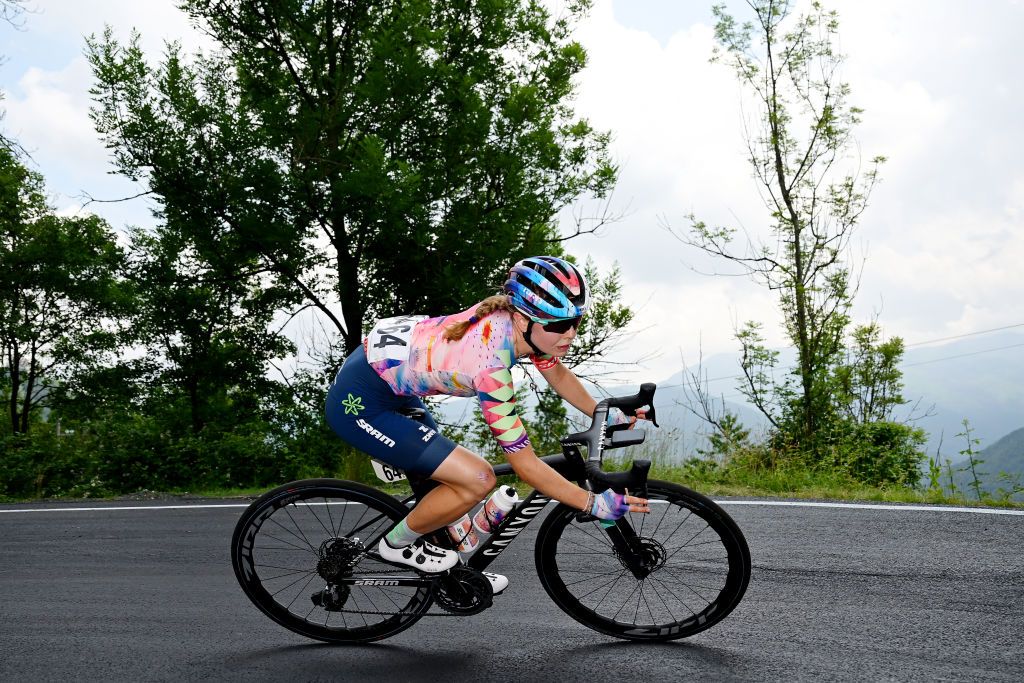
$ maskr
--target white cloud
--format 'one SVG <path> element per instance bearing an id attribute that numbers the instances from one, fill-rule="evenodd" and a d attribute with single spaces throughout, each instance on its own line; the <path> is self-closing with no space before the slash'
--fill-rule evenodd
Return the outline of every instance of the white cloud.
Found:
<path id="1" fill-rule="evenodd" d="M 1024 179 L 1018 162 L 1024 131 L 1018 122 L 1024 96 L 1016 86 L 1024 55 L 1004 47 L 1015 44 L 1024 9 L 1019 3 L 971 5 L 956 2 L 847 0 L 825 3 L 840 10 L 841 49 L 849 56 L 844 73 L 852 88 L 850 101 L 866 111 L 855 134 L 865 159 L 881 153 L 889 158 L 858 233 L 869 254 L 855 313 L 860 321 L 881 307 L 885 329 L 912 342 L 1024 321 L 1024 294 L 1018 268 L 1024 257 L 1020 220 L 1024 212 Z M 624 361 L 651 349 L 665 350 L 643 375 L 656 379 L 678 371 L 678 347 L 689 357 L 700 342 L 706 355 L 734 351 L 733 330 L 737 321 L 763 320 L 770 341 L 782 344 L 774 295 L 742 278 L 706 277 L 690 270 L 713 271 L 717 266 L 667 233 L 661 223 L 685 230 L 689 212 L 711 223 L 738 226 L 761 235 L 768 220 L 745 157 L 740 89 L 728 67 L 708 64 L 714 33 L 692 10 L 671 13 L 668 1 L 651 5 L 667 13 L 640 25 L 658 34 L 624 25 L 640 12 L 637 5 L 617 16 L 611 0 L 598 0 L 576 35 L 588 51 L 590 63 L 582 75 L 575 109 L 599 128 L 614 132 L 613 153 L 623 167 L 612 210 L 630 209 L 630 215 L 599 237 L 580 238 L 567 245 L 575 254 L 591 253 L 601 267 L 621 262 L 625 299 L 640 310 L 637 327 L 645 330 L 621 356 Z M 154 59 L 163 53 L 165 39 L 181 38 L 186 52 L 212 45 L 170 1 L 98 0 L 79 2 L 34 0 L 43 13 L 27 17 L 26 32 L 5 35 L 10 60 L 1 71 L 7 114 L 3 129 L 29 147 L 65 211 L 77 210 L 82 189 L 107 198 L 135 194 L 138 189 L 108 174 L 109 158 L 88 120 L 90 73 L 82 54 L 84 34 L 99 34 L 108 22 L 124 42 L 133 26 L 142 31 L 144 51 Z M 149 220 L 145 203 L 97 208 L 117 227 Z M 740 14 L 744 3 L 730 4 Z"/>
<path id="2" fill-rule="evenodd" d="M 850 102 L 866 110 L 855 133 L 863 163 L 878 153 L 889 157 L 854 243 L 869 254 L 853 316 L 860 323 L 880 309 L 886 331 L 916 341 L 1024 321 L 1024 298 L 1018 264 L 1024 260 L 1024 245 L 1018 228 L 1023 194 L 1016 155 L 1022 135 L 1009 112 L 1021 110 L 1020 91 L 1005 86 L 1022 65 L 1020 54 L 1004 53 L 996 60 L 989 46 L 1009 31 L 1020 11 L 992 8 L 983 13 L 948 2 L 954 22 L 924 0 L 910 3 L 860 2 L 825 3 L 839 8 L 841 48 L 848 56 L 843 75 L 852 87 Z M 608 0 L 600 0 L 578 34 L 591 59 L 581 79 L 577 110 L 616 135 L 613 150 L 623 164 L 615 201 L 630 205 L 632 215 L 601 238 L 569 242 L 571 251 L 593 253 L 599 264 L 621 261 L 628 300 L 645 303 L 636 326 L 651 328 L 637 339 L 636 346 L 692 349 L 699 333 L 706 354 L 736 349 L 731 333 L 737 320 L 763 319 L 769 339 L 782 343 L 774 297 L 748 282 L 731 278 L 702 278 L 686 268 L 683 262 L 708 271 L 715 267 L 659 229 L 659 218 L 683 229 L 690 211 L 711 223 L 743 227 L 762 236 L 768 220 L 745 158 L 738 84 L 725 66 L 708 64 L 713 38 L 710 27 L 699 23 L 681 27 L 667 40 L 619 23 Z M 665 376 L 678 369 L 675 352 L 663 354 L 654 371 Z"/>
<path id="3" fill-rule="evenodd" d="M 59 71 L 44 71 L 33 66 L 19 79 L 17 92 L 6 100 L 6 123 L 11 135 L 22 143 L 34 156 L 41 155 L 39 163 L 44 166 L 68 165 L 93 171 L 106 155 L 88 116 L 89 100 L 87 90 L 83 85 L 91 82 L 91 73 L 84 57 L 76 57 L 67 67 Z"/>

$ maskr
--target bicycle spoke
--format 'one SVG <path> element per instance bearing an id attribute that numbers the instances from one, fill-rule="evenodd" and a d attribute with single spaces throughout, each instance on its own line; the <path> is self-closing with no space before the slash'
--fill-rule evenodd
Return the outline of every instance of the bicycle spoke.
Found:
<path id="1" fill-rule="evenodd" d="M 660 580 L 652 575 L 650 578 L 664 588 L 676 601 L 690 612 L 692 617 L 698 613 L 693 610 L 685 600 L 678 596 L 672 588 Z"/>
<path id="2" fill-rule="evenodd" d="M 332 516 L 331 511 L 331 506 L 329 505 L 326 497 L 323 497 L 328 517 L 330 524 L 330 531 L 331 537 L 336 537 L 337 535 Z M 348 506 L 343 506 L 342 508 L 344 517 L 344 511 Z"/>
<path id="3" fill-rule="evenodd" d="M 665 608 L 671 618 L 672 622 L 676 622 L 679 621 L 672 610 L 668 605 L 660 591 L 655 590 L 654 592 L 657 597 L 661 600 L 662 604 Z M 651 575 L 652 582 L 657 582 L 657 579 L 654 579 Z"/>
<path id="4" fill-rule="evenodd" d="M 296 534 L 279 522 L 272 516 L 266 520 L 271 522 L 300 541 L 305 543 L 308 548 L 308 551 L 314 554 L 318 554 L 316 549 L 303 537 Z M 287 544 L 289 542 L 272 537 L 271 538 Z M 296 546 L 297 549 L 307 550 L 301 546 Z"/>
<path id="5" fill-rule="evenodd" d="M 594 576 L 588 577 L 564 584 L 568 587 L 582 583 L 587 581 L 591 581 L 598 580 L 603 577 L 613 574 L 618 573 L 620 576 L 623 572 L 619 570 L 612 570 L 614 571 L 607 572 Z"/>
<path id="6" fill-rule="evenodd" d="M 637 591 L 641 582 L 637 582 L 637 584 L 627 597 L 620 608 L 612 615 L 611 619 L 614 620 L 630 600 L 633 594 L 637 592 Z"/>
<path id="7" fill-rule="evenodd" d="M 578 620 L 598 630 L 626 639 L 658 641 L 690 636 L 718 622 L 733 609 L 746 588 L 747 577 L 732 581 L 735 572 L 746 572 L 750 556 L 741 535 L 737 535 L 734 524 L 708 499 L 668 482 L 652 482 L 648 485 L 652 511 L 638 518 L 631 512 L 623 520 L 632 527 L 628 541 L 633 545 L 628 568 L 618 569 L 626 563 L 605 533 L 594 533 L 596 526 L 577 523 L 575 513 L 564 509 L 540 539 L 544 552 L 538 559 L 539 568 L 553 576 L 547 580 L 542 572 L 542 584 L 557 604 Z M 594 566 L 594 562 L 614 563 L 608 566 Z"/>
<path id="8" fill-rule="evenodd" d="M 295 526 L 302 538 L 305 542 L 310 548 L 315 550 L 316 546 L 309 542 L 305 535 L 302 531 L 301 527 L 296 523 L 288 507 L 295 507 L 293 502 L 292 504 L 285 506 L 282 508 Z"/>

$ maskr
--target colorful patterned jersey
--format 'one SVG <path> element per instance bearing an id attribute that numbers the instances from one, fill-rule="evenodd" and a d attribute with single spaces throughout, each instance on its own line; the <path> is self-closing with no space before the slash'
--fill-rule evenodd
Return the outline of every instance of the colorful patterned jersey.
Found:
<path id="1" fill-rule="evenodd" d="M 470 320 L 475 311 L 476 306 L 456 314 L 432 318 L 408 316 L 378 321 L 364 342 L 369 363 L 397 394 L 421 396 L 441 394 L 478 397 L 484 417 L 496 439 L 506 453 L 516 452 L 530 444 L 525 428 L 517 414 L 511 368 L 519 360 L 515 357 L 512 321 L 509 312 L 497 310 L 471 326 L 460 341 L 446 341 L 442 335 L 449 324 Z M 538 369 L 547 370 L 557 364 L 559 359 L 548 356 L 530 356 Z"/>

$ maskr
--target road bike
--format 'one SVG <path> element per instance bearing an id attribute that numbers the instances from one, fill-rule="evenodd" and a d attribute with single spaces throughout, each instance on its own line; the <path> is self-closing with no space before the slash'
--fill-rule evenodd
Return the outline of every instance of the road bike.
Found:
<path id="1" fill-rule="evenodd" d="M 625 425 L 605 426 L 609 409 L 616 406 L 628 415 L 648 405 L 647 418 L 655 424 L 654 384 L 644 384 L 636 395 L 601 400 L 588 430 L 562 438 L 562 454 L 540 458 L 569 479 L 597 492 L 610 488 L 649 499 L 651 513 L 630 513 L 615 522 L 603 521 L 560 503 L 550 507 L 536 537 L 535 565 L 542 586 L 558 607 L 585 626 L 611 636 L 634 641 L 666 641 L 694 635 L 721 621 L 738 605 L 749 583 L 751 564 L 748 546 L 739 527 L 715 502 L 678 484 L 648 479 L 650 461 L 635 460 L 627 472 L 603 472 L 603 452 L 642 443 L 646 432 Z M 426 479 L 409 478 L 412 495 L 401 501 L 367 485 L 335 479 L 313 479 L 291 482 L 267 492 L 252 503 L 238 521 L 231 542 L 232 568 L 245 593 L 262 612 L 284 627 L 309 638 L 338 643 L 362 643 L 388 638 L 408 628 L 424 616 L 474 615 L 493 605 L 492 585 L 482 574 L 553 501 L 535 490 L 527 495 L 461 565 L 441 574 L 428 574 L 383 559 L 376 551 L 378 542 L 436 483 Z M 436 546 L 455 548 L 444 528 L 426 536 Z M 510 464 L 494 465 L 495 476 L 514 474 Z M 409 416 L 422 419 L 423 409 L 409 409 Z"/>

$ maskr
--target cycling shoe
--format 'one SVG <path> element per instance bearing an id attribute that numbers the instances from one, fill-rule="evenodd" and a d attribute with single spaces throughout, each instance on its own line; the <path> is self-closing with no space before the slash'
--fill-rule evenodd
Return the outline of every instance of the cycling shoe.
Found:
<path id="1" fill-rule="evenodd" d="M 486 572 L 481 572 L 488 580 L 491 583 L 493 595 L 498 595 L 507 588 L 509 581 L 507 577 L 503 575 Z"/>
<path id="2" fill-rule="evenodd" d="M 392 547 L 387 543 L 386 538 L 382 538 L 378 546 L 378 553 L 386 560 L 403 564 L 428 573 L 437 573 L 449 570 L 461 561 L 457 552 L 440 548 L 421 539 L 408 546 L 397 548 Z"/>

